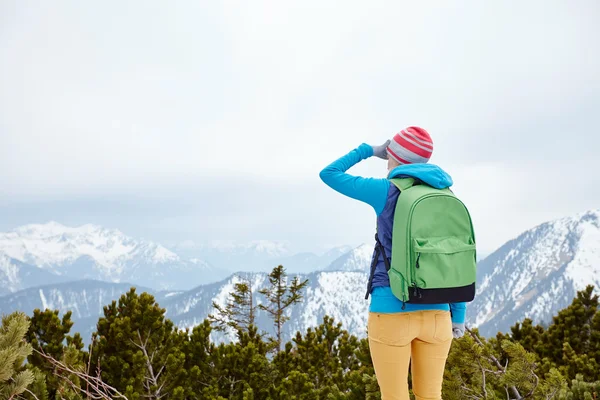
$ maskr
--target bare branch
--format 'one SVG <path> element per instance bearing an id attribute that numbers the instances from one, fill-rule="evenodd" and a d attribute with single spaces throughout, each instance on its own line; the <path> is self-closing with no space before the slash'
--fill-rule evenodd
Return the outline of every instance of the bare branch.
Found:
<path id="1" fill-rule="evenodd" d="M 148 397 L 153 398 L 160 399 L 169 393 L 162 393 L 162 391 L 166 382 L 164 382 L 159 386 L 158 382 L 161 375 L 165 369 L 165 365 L 161 366 L 160 370 L 156 374 L 152 364 L 156 350 L 152 352 L 152 356 L 148 354 L 147 346 L 151 332 L 150 330 L 147 335 L 144 341 L 141 336 L 139 329 L 137 333 L 140 344 L 133 343 L 143 352 L 146 362 L 146 366 L 149 376 L 145 377 L 149 384 L 143 384 L 148 392 Z M 159 387 L 152 393 L 151 387 Z"/>
<path id="2" fill-rule="evenodd" d="M 128 400 L 128 398 L 122 394 L 115 388 L 103 382 L 101 378 L 92 376 L 87 373 L 73 369 L 70 367 L 39 350 L 35 349 L 33 350 L 40 355 L 52 365 L 54 369 L 61 373 L 57 374 L 58 377 L 66 382 L 75 390 L 86 394 L 90 398 L 100 400 L 111 400 L 117 398 Z M 87 389 L 82 388 L 71 381 L 68 376 L 64 376 L 64 372 L 77 377 L 87 384 Z"/>
<path id="3" fill-rule="evenodd" d="M 25 391 L 33 397 L 35 398 L 33 399 L 39 400 L 39 399 L 33 392 L 26 388 L 25 387 Z"/>
<path id="4" fill-rule="evenodd" d="M 505 373 L 507 370 L 503 367 L 495 356 L 491 354 L 486 355 L 501 371 Z M 473 331 L 468 328 L 466 328 L 466 330 L 475 341 L 483 348 L 485 348 L 484 344 L 483 344 L 479 338 Z M 522 399 L 522 397 L 519 392 L 517 388 L 514 386 L 510 386 L 509 388 L 510 390 L 517 399 Z"/>
<path id="5" fill-rule="evenodd" d="M 477 362 L 482 372 L 482 387 L 484 398 L 485 399 L 489 398 L 488 397 L 488 395 L 486 387 L 486 372 L 482 364 L 481 363 L 480 359 L 477 359 Z"/>

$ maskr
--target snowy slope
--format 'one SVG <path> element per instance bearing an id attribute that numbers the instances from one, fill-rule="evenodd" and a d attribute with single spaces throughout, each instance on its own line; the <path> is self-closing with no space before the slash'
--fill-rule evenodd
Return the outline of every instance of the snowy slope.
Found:
<path id="1" fill-rule="evenodd" d="M 329 315 L 344 323 L 345 327 L 362 336 L 365 332 L 367 303 L 363 298 L 370 255 L 368 246 L 359 246 L 338 259 L 335 264 L 343 271 L 325 271 L 297 275 L 302 279 L 310 279 L 303 302 L 289 311 L 292 317 L 286 328 L 286 338 L 290 338 L 298 330 L 303 331 L 320 323 L 325 315 Z M 86 342 L 93 331 L 96 321 L 102 314 L 102 307 L 118 297 L 133 285 L 126 283 L 115 283 L 84 280 L 65 284 L 61 283 L 26 289 L 0 297 L 0 313 L 9 313 L 18 309 L 31 314 L 35 308 L 55 308 L 64 312 L 71 310 L 76 321 L 75 329 L 81 332 Z M 253 283 L 256 304 L 265 300 L 257 291 L 267 286 L 267 273 L 241 273 L 231 275 L 221 282 L 205 284 L 188 291 L 153 292 L 153 289 L 138 289 L 155 294 L 159 302 L 167 311 L 167 316 L 181 328 L 192 327 L 202 322 L 213 311 L 212 302 L 224 305 L 235 283 L 243 279 L 250 279 Z M 41 267 L 27 267 L 60 279 L 62 276 L 48 271 L 72 269 L 69 258 L 46 257 L 57 265 L 47 262 Z M 26 266 L 19 261 L 3 256 L 8 261 L 4 264 L 5 275 L 12 284 L 11 292 L 20 289 L 14 273 Z M 50 252 L 13 251 L 19 247 L 14 245 L 12 254 L 18 255 L 27 260 L 42 260 L 40 254 L 47 256 Z M 304 253 L 310 258 L 314 257 L 322 263 L 331 258 L 337 257 L 346 248 L 335 248 L 320 256 Z M 264 313 L 258 312 L 257 321 L 261 330 L 272 332 L 272 322 Z M 229 335 L 215 333 L 214 340 L 230 340 L 235 337 L 230 331 Z M 46 240 L 61 242 L 54 235 L 46 236 L 38 234 L 43 239 L 42 244 L 47 246 Z M 189 264 L 200 261 L 190 259 Z M 296 275 L 289 271 L 290 278 Z M 22 246 L 28 249 L 35 246 Z M 305 255 L 294 255 L 300 258 Z"/>
<path id="2" fill-rule="evenodd" d="M 309 327 L 319 325 L 325 315 L 332 316 L 351 332 L 360 336 L 365 336 L 368 304 L 363 297 L 367 277 L 366 273 L 356 272 L 317 272 L 298 276 L 301 279 L 310 279 L 303 302 L 290 310 L 291 320 L 286 324 L 285 335 L 287 341 L 299 330 L 304 331 Z M 75 323 L 74 331 L 81 332 L 84 340 L 88 343 L 98 318 L 103 315 L 103 307 L 130 289 L 132 285 L 125 283 L 112 283 L 86 280 L 31 288 L 0 297 L 0 314 L 19 310 L 31 314 L 35 308 L 59 309 L 62 313 L 72 310 Z M 179 328 L 191 328 L 199 324 L 213 312 L 212 303 L 224 305 L 235 284 L 243 279 L 252 281 L 255 303 L 259 304 L 265 301 L 264 297 L 258 293 L 260 289 L 265 288 L 268 282 L 266 273 L 238 273 L 221 282 L 204 285 L 184 293 L 155 292 L 151 289 L 138 287 L 138 293 L 145 291 L 155 295 L 159 304 L 167 310 L 167 315 Z M 257 323 L 260 329 L 273 334 L 273 323 L 263 311 L 257 311 Z M 217 341 L 232 340 L 236 337 L 232 331 L 227 334 L 215 333 L 212 338 Z"/>
<path id="3" fill-rule="evenodd" d="M 530 317 L 536 322 L 549 321 L 557 311 L 569 305 L 577 292 L 590 283 L 600 289 L 600 210 L 594 210 L 574 216 L 543 224 L 528 231 L 507 243 L 478 264 L 478 293 L 468 312 L 468 317 L 471 323 L 480 327 L 482 334 L 493 335 L 498 331 L 507 331 L 517 321 Z"/>
<path id="4" fill-rule="evenodd" d="M 355 271 L 364 272 L 369 272 L 374 250 L 374 245 L 362 244 L 362 245 L 341 256 L 331 263 L 326 269 L 326 271 L 347 271 L 351 272 Z"/>
<path id="5" fill-rule="evenodd" d="M 54 283 L 63 282 L 67 280 L 64 276 L 56 275 L 44 270 L 21 262 L 10 258 L 0 252 L 0 296 L 16 292 L 28 287 Z"/>
<path id="6" fill-rule="evenodd" d="M 304 299 L 301 303 L 290 310 L 290 321 L 286 324 L 284 332 L 287 341 L 298 331 L 304 332 L 308 327 L 313 327 L 321 323 L 325 314 L 334 317 L 336 321 L 343 323 L 344 328 L 355 334 L 364 337 L 366 333 L 366 327 L 368 303 L 363 296 L 368 274 L 360 272 L 328 272 L 324 271 L 298 275 L 299 279 L 308 279 L 309 283 L 305 291 Z M 161 305 L 167 309 L 167 316 L 181 328 L 190 328 L 199 324 L 213 311 L 212 302 L 222 305 L 227 301 L 228 295 L 234 289 L 234 284 L 242 280 L 250 280 L 255 294 L 255 304 L 262 304 L 265 300 L 262 295 L 258 294 L 259 290 L 265 288 L 268 282 L 266 273 L 239 273 L 222 282 L 215 284 L 205 285 L 179 295 L 167 298 Z M 264 312 L 258 311 L 257 316 L 257 323 L 260 329 L 266 332 L 273 333 L 272 322 Z M 213 340 L 231 340 L 235 337 L 232 331 L 225 335 L 214 333 Z"/>
<path id="7" fill-rule="evenodd" d="M 18 261 L 12 259 L 6 256 L 7 255 L 0 254 L 0 296 L 22 289 L 22 279 L 20 276 L 20 266 L 18 265 Z"/>
<path id="8" fill-rule="evenodd" d="M 368 315 L 368 301 L 364 300 L 364 295 L 373 248 L 369 245 L 362 245 L 337 258 L 326 270 L 299 274 L 289 273 L 289 280 L 298 275 L 300 280 L 308 279 L 309 283 L 304 293 L 304 298 L 301 303 L 290 310 L 290 319 L 285 327 L 284 334 L 287 341 L 298 331 L 304 332 L 307 328 L 316 326 L 321 323 L 325 315 L 333 317 L 352 333 L 361 337 L 366 336 L 366 323 Z M 251 280 L 256 304 L 264 303 L 264 297 L 257 293 L 268 284 L 267 273 L 236 273 L 223 282 L 202 286 L 177 296 L 166 299 L 163 306 L 167 309 L 168 316 L 181 328 L 190 328 L 199 324 L 213 311 L 212 305 L 213 301 L 223 306 L 235 284 L 243 280 Z M 272 322 L 265 313 L 258 311 L 257 322 L 260 329 L 272 333 Z M 233 331 L 226 335 L 214 334 L 212 339 L 221 340 L 231 340 L 235 337 Z M 330 251 L 328 257 L 335 255 L 342 248 Z"/>
<path id="9" fill-rule="evenodd" d="M 79 332 L 86 343 L 90 342 L 92 333 L 95 329 L 99 317 L 103 315 L 103 307 L 116 300 L 133 286 L 126 283 L 113 283 L 88 280 L 40 286 L 33 288 L 27 289 L 8 295 L 0 297 L 0 314 L 9 314 L 15 311 L 21 311 L 32 316 L 34 309 L 57 309 L 61 311 L 61 315 L 68 311 L 72 311 L 72 318 L 74 325 L 72 332 Z M 156 293 L 147 288 L 137 287 L 137 293 L 146 292 L 156 295 L 159 302 L 163 300 L 165 293 Z"/>
<path id="10" fill-rule="evenodd" d="M 110 230 L 94 225 L 86 225 L 74 228 L 64 226 L 55 222 L 44 224 L 27 225 L 7 233 L 0 233 L 0 255 L 36 267 L 55 276 L 60 276 L 67 280 L 95 279 L 113 282 L 130 282 L 159 289 L 188 289 L 203 283 L 219 280 L 228 275 L 200 260 L 186 261 L 164 247 L 151 242 L 135 240 L 116 230 Z M 24 279 L 19 286 L 30 287 L 35 285 Z M 6 275 L 15 273 L 14 268 L 5 267 Z M 10 280 L 14 286 L 14 277 Z"/>

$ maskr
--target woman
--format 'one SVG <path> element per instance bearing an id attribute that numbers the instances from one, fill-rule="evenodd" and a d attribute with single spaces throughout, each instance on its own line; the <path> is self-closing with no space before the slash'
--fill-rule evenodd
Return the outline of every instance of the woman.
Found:
<path id="1" fill-rule="evenodd" d="M 408 377 L 409 363 L 412 374 L 412 388 L 417 400 L 440 400 L 441 396 L 443 375 L 452 339 L 461 337 L 465 332 L 466 303 L 438 304 L 418 304 L 404 303 L 392 294 L 383 255 L 376 250 L 373 257 L 374 273 L 367 292 L 371 295 L 368 324 L 368 335 L 371 354 L 378 382 L 381 390 L 382 400 L 409 400 Z M 320 177 L 328 186 L 345 195 L 373 206 L 377 216 L 377 235 L 384 248 L 386 257 L 391 258 L 394 213 L 400 190 L 389 179 L 401 177 L 413 177 L 433 187 L 441 189 L 450 187 L 453 183 L 451 177 L 438 166 L 427 164 L 433 151 L 433 143 L 427 131 L 418 127 L 408 127 L 380 146 L 372 146 L 364 144 L 337 160 L 321 171 Z M 373 156 L 388 160 L 388 177 L 383 179 L 353 176 L 346 173 L 353 165 Z"/>

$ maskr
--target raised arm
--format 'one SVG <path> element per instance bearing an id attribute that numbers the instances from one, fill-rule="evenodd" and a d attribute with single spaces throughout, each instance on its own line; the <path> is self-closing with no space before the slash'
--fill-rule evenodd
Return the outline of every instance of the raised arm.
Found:
<path id="1" fill-rule="evenodd" d="M 384 178 L 366 178 L 347 174 L 346 171 L 361 161 L 369 158 L 374 155 L 374 148 L 366 143 L 362 145 L 338 159 L 325 168 L 320 173 L 320 177 L 323 181 L 327 185 L 340 193 L 352 198 L 366 203 L 372 206 L 378 215 L 382 212 L 385 206 L 389 189 L 389 180 Z M 377 147 L 376 151 L 381 151 Z"/>

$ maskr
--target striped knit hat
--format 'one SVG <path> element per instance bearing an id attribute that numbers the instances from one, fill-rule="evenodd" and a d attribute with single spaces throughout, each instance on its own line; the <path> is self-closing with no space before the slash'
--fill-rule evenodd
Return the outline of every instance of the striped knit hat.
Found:
<path id="1" fill-rule="evenodd" d="M 427 131 L 421 128 L 412 126 L 405 129 L 395 135 L 387 148 L 388 155 L 397 161 L 401 164 L 427 163 L 431 156 L 433 149 L 433 142 Z"/>

